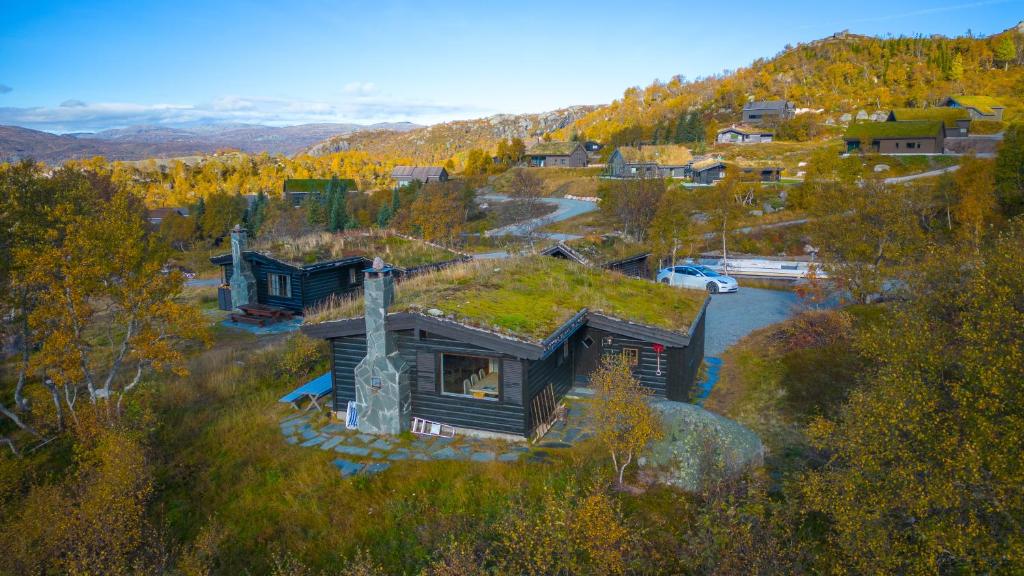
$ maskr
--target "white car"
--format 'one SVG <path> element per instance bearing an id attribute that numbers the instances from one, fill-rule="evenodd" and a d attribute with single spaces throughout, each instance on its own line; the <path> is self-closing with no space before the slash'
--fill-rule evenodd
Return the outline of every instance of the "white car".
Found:
<path id="1" fill-rule="evenodd" d="M 732 292 L 737 292 L 739 287 L 737 281 L 733 278 L 719 273 L 706 266 L 700 265 L 682 265 L 662 269 L 657 276 L 657 281 L 674 286 L 679 286 L 696 289 L 705 289 L 712 294 Z"/>

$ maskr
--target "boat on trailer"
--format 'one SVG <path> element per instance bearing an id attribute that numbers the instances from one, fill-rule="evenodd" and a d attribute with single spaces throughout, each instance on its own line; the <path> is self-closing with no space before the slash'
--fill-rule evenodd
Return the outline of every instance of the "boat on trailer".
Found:
<path id="1" fill-rule="evenodd" d="M 797 280 L 810 278 L 823 279 L 828 277 L 820 262 L 816 262 L 808 257 L 780 257 L 748 255 L 744 254 L 722 258 L 720 254 L 706 253 L 695 259 L 687 259 L 687 263 L 704 265 L 722 274 L 731 276 L 772 278 Z"/>

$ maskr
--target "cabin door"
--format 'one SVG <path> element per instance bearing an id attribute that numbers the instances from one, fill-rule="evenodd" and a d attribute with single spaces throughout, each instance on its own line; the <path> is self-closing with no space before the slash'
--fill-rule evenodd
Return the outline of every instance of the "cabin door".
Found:
<path id="1" fill-rule="evenodd" d="M 602 331 L 588 328 L 582 338 L 577 341 L 574 357 L 575 361 L 574 371 L 576 377 L 582 376 L 589 379 L 591 373 L 599 366 L 603 352 L 603 339 L 604 334 Z"/>

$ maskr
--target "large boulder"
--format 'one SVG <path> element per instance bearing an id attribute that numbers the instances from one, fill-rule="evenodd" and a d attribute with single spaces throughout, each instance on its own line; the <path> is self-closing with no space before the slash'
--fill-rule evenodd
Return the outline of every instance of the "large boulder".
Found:
<path id="1" fill-rule="evenodd" d="M 651 403 L 661 414 L 665 431 L 665 438 L 653 445 L 642 463 L 644 467 L 654 471 L 659 481 L 690 491 L 698 491 L 709 480 L 727 478 L 741 473 L 752 466 L 762 465 L 764 458 L 764 445 L 755 433 L 741 424 L 692 404 L 658 399 Z"/>

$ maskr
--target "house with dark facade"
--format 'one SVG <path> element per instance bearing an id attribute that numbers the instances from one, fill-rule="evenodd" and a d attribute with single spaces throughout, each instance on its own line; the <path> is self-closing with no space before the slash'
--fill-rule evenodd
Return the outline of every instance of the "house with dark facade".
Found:
<path id="1" fill-rule="evenodd" d="M 327 179 L 285 179 L 283 186 L 283 196 L 290 201 L 293 206 L 301 206 L 309 197 L 321 197 L 326 195 L 330 192 L 331 186 L 335 186 L 341 191 L 356 190 L 356 184 L 354 180 L 337 178 Z"/>
<path id="2" fill-rule="evenodd" d="M 782 100 L 775 100 L 773 101 L 754 101 L 746 103 L 742 110 L 742 122 L 745 124 L 758 124 L 778 122 L 792 118 L 795 114 L 795 106 L 790 102 Z"/>
<path id="3" fill-rule="evenodd" d="M 396 182 L 396 186 L 401 187 L 407 186 L 415 181 L 420 183 L 437 182 L 448 182 L 449 176 L 445 168 L 440 166 L 395 166 L 392 171 L 391 178 Z"/>
<path id="4" fill-rule="evenodd" d="M 720 144 L 744 144 L 765 143 L 772 142 L 774 133 L 770 131 L 755 127 L 742 125 L 734 125 L 721 129 L 717 132 L 716 142 Z"/>
<path id="5" fill-rule="evenodd" d="M 691 181 L 696 184 L 702 184 L 709 185 L 721 179 L 725 178 L 726 166 L 722 160 L 715 158 L 706 158 L 695 160 L 691 165 Z"/>
<path id="6" fill-rule="evenodd" d="M 588 155 L 583 143 L 571 141 L 569 142 L 541 142 L 528 149 L 525 153 L 525 158 L 528 166 L 533 167 L 586 167 L 588 163 Z"/>
<path id="7" fill-rule="evenodd" d="M 850 124 L 843 138 L 846 144 L 847 153 L 857 152 L 886 154 L 941 154 L 944 150 L 944 130 L 943 123 L 938 121 L 905 121 L 901 122 L 857 122 Z"/>
<path id="8" fill-rule="evenodd" d="M 210 261 L 222 269 L 222 291 L 228 291 L 221 297 L 222 309 L 231 310 L 239 307 L 239 303 L 248 305 L 257 304 L 302 315 L 306 309 L 319 305 L 330 299 L 353 294 L 362 289 L 363 271 L 371 262 L 369 253 L 382 254 L 392 262 L 391 268 L 396 277 L 407 278 L 469 260 L 469 256 L 418 240 L 390 233 L 354 233 L 337 235 L 324 233 L 249 249 L 246 229 L 237 227 L 231 232 L 232 252 L 212 257 Z"/>
<path id="9" fill-rule="evenodd" d="M 683 178 L 689 176 L 692 155 L 687 147 L 680 145 L 646 145 L 638 147 L 622 146 L 615 149 L 609 158 L 607 165 L 607 175 L 616 178 Z"/>
<path id="10" fill-rule="evenodd" d="M 764 166 L 740 165 L 739 168 L 744 175 L 755 178 L 759 181 L 767 183 L 781 181 L 781 176 L 782 168 L 778 166 Z"/>
<path id="11" fill-rule="evenodd" d="M 948 96 L 942 105 L 948 107 L 966 109 L 970 115 L 972 119 L 978 120 L 1001 121 L 1003 117 L 1003 113 L 1006 106 L 994 98 L 988 96 L 974 95 L 966 96 Z"/>
<path id="12" fill-rule="evenodd" d="M 931 107 L 927 108 L 900 108 L 891 110 L 887 118 L 887 122 L 930 121 L 935 121 L 943 123 L 943 134 L 945 138 L 954 137 L 965 137 L 969 135 L 969 130 L 972 118 L 967 110 L 963 108 L 943 107 Z"/>
<path id="13" fill-rule="evenodd" d="M 621 276 L 554 258 L 524 257 L 503 261 L 498 271 L 492 263 L 469 263 L 457 268 L 459 283 L 430 274 L 407 280 L 396 293 L 392 271 L 380 261 L 364 272 L 365 300 L 350 300 L 308 319 L 302 330 L 308 336 L 326 339 L 330 345 L 333 412 L 364 432 L 393 434 L 408 430 L 414 417 L 451 426 L 462 433 L 534 439 L 543 434 L 556 417 L 561 400 L 575 384 L 584 383 L 606 354 L 622 355 L 632 365 L 635 376 L 658 397 L 687 402 L 703 357 L 706 294 Z"/>
<path id="14" fill-rule="evenodd" d="M 146 210 L 146 219 L 148 224 L 154 228 L 159 228 L 165 219 L 173 214 L 182 217 L 189 217 L 189 212 L 188 208 L 180 207 L 163 207 L 150 209 Z"/>
<path id="15" fill-rule="evenodd" d="M 580 264 L 604 269 L 632 277 L 649 279 L 652 275 L 649 263 L 650 252 L 642 245 L 627 241 L 616 235 L 606 235 L 597 237 L 588 237 L 558 242 L 540 251 L 541 255 L 564 259 Z"/>

